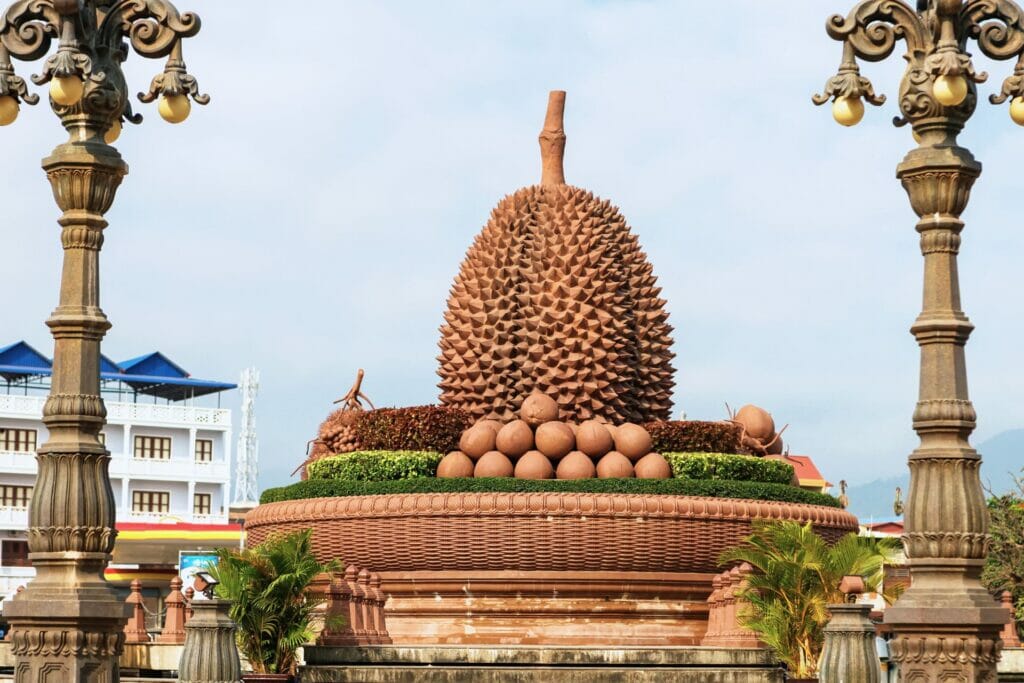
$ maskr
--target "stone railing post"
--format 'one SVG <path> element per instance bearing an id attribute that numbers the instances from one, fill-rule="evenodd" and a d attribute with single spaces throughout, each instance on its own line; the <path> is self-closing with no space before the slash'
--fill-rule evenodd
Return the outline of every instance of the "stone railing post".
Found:
<path id="1" fill-rule="evenodd" d="M 375 603 L 371 592 L 370 581 L 370 574 L 367 569 L 363 568 L 358 572 L 357 582 L 361 599 L 362 621 L 365 632 L 365 639 L 362 644 L 367 645 L 378 644 L 378 635 L 375 629 Z"/>
<path id="2" fill-rule="evenodd" d="M 329 587 L 325 618 L 325 625 L 317 640 L 317 644 L 321 646 L 334 647 L 352 646 L 358 643 L 353 629 L 352 610 L 352 593 L 343 577 L 334 576 Z"/>
<path id="3" fill-rule="evenodd" d="M 758 648 L 763 646 L 754 633 L 741 625 L 741 616 L 748 603 L 741 597 L 746 586 L 748 577 L 754 569 L 746 562 L 714 577 L 712 584 L 714 589 L 708 599 L 709 611 L 708 629 L 701 642 L 702 646 L 729 648 Z"/>
<path id="4" fill-rule="evenodd" d="M 844 604 L 828 605 L 832 616 L 824 631 L 825 639 L 819 674 L 819 683 L 881 683 L 881 664 L 875 647 L 876 629 L 870 619 L 871 605 L 849 602 Z M 857 595 L 864 592 L 864 580 L 858 576 L 847 576 L 841 581 L 840 590 L 851 600 L 856 600 Z"/>
<path id="5" fill-rule="evenodd" d="M 170 592 L 165 602 L 165 620 L 161 634 L 157 637 L 156 642 L 162 643 L 181 644 L 185 643 L 185 610 L 184 597 L 181 591 L 182 583 L 180 577 L 175 577 L 170 584 Z"/>
<path id="6" fill-rule="evenodd" d="M 365 644 L 367 635 L 363 615 L 363 592 L 357 581 L 359 570 L 355 565 L 350 565 L 346 568 L 344 580 L 347 585 L 350 594 L 349 609 L 349 617 L 351 628 L 358 644 Z"/>
<path id="7" fill-rule="evenodd" d="M 376 604 L 375 629 L 378 635 L 379 644 L 389 645 L 393 642 L 389 635 L 386 623 L 385 607 L 387 599 L 381 588 L 381 578 L 379 574 L 375 573 L 371 573 L 370 580 L 371 587 Z"/>
<path id="8" fill-rule="evenodd" d="M 714 645 L 714 641 L 721 636 L 721 599 L 723 590 L 721 574 L 714 576 L 712 583 L 713 589 L 707 600 L 708 606 L 708 625 L 707 630 L 701 642 L 702 645 L 710 646 Z"/>
<path id="9" fill-rule="evenodd" d="M 184 594 L 185 609 L 184 616 L 184 624 L 187 625 L 189 620 L 191 619 L 194 614 L 194 610 L 192 605 L 195 595 L 195 589 L 191 586 L 185 589 Z"/>
<path id="10" fill-rule="evenodd" d="M 150 637 L 146 627 L 146 617 L 141 582 L 136 578 L 130 585 L 130 593 L 126 600 L 127 604 L 131 606 L 131 615 L 124 629 L 125 637 L 125 643 L 130 644 L 150 643 Z"/>
<path id="11" fill-rule="evenodd" d="M 1002 632 L 1001 636 L 1004 648 L 1020 648 L 1022 645 L 1018 635 L 1013 601 L 1011 591 L 1003 591 L 1000 596 L 1000 601 L 1003 608 L 1007 610 L 1010 616 L 1010 621 L 1005 626 Z"/>

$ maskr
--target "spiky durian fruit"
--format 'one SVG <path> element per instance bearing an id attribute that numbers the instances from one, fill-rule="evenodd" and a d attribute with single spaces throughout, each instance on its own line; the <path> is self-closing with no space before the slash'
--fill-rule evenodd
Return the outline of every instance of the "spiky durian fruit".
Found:
<path id="1" fill-rule="evenodd" d="M 565 92 L 552 92 L 541 142 L 543 165 L 542 184 L 524 188 L 502 200 L 468 252 L 451 291 L 440 343 L 441 403 L 464 409 L 476 417 L 511 420 L 523 399 L 536 390 L 557 400 L 563 421 L 602 417 L 616 424 L 669 418 L 673 380 L 671 329 L 652 267 L 617 208 L 587 191 L 565 184 L 562 167 L 565 139 L 562 124 Z"/>

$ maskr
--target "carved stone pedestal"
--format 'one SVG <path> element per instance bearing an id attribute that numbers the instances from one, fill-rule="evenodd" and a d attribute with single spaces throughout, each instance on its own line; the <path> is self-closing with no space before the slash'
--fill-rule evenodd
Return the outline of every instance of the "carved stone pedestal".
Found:
<path id="1" fill-rule="evenodd" d="M 179 667 L 179 683 L 237 683 L 241 677 L 241 668 L 235 638 L 236 624 L 227 616 L 231 602 L 223 600 L 197 600 L 192 603 L 194 613 L 185 626 L 186 637 Z"/>

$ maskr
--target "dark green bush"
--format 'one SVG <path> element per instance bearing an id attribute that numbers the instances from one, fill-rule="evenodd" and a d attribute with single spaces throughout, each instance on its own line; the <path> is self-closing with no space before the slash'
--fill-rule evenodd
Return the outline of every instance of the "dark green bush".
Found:
<path id="1" fill-rule="evenodd" d="M 720 480 L 743 481 L 784 484 L 791 484 L 794 474 L 794 468 L 790 464 L 777 460 L 771 460 L 752 456 L 716 453 L 662 453 L 671 465 L 673 477 L 700 480 Z"/>
<path id="2" fill-rule="evenodd" d="M 430 451 L 358 451 L 329 457 L 310 463 L 307 471 L 309 479 L 360 480 L 378 481 L 408 479 L 419 477 L 432 477 L 436 475 L 437 467 L 443 456 L 439 453 Z"/>
<path id="3" fill-rule="evenodd" d="M 741 428 L 736 424 L 728 422 L 688 421 L 658 421 L 647 423 L 643 425 L 651 435 L 653 450 L 660 453 L 710 453 L 745 454 L 746 450 L 741 446 Z"/>
<path id="4" fill-rule="evenodd" d="M 460 436 L 473 422 L 472 417 L 464 411 L 455 408 L 436 406 L 421 406 L 417 407 L 378 409 L 361 413 L 356 421 L 355 430 L 358 442 L 363 450 L 386 451 L 433 451 L 445 454 L 457 449 Z"/>
<path id="5" fill-rule="evenodd" d="M 838 501 L 830 495 L 807 491 L 788 485 L 752 482 L 678 479 L 654 480 L 623 479 L 553 480 L 523 480 L 508 478 L 453 479 L 416 478 L 396 481 L 376 481 L 310 480 L 264 491 L 260 502 L 266 503 L 324 497 L 417 493 L 483 492 L 542 492 L 619 493 L 704 496 L 789 502 L 839 507 Z"/>

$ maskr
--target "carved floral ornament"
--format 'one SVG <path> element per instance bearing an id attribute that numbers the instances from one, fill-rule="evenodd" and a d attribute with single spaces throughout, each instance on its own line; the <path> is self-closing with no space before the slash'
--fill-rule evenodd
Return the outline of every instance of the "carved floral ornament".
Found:
<path id="1" fill-rule="evenodd" d="M 813 97 L 815 105 L 833 101 L 833 116 L 841 125 L 852 126 L 859 122 L 864 114 L 863 99 L 876 106 L 884 103 L 885 97 L 875 95 L 871 82 L 860 74 L 857 60 L 880 61 L 891 55 L 900 39 L 906 44 L 907 70 L 901 85 L 899 103 L 902 115 L 893 120 L 897 126 L 912 124 L 916 134 L 944 123 L 959 128 L 973 112 L 976 102 L 975 84 L 986 82 L 987 74 L 975 70 L 967 45 L 969 39 L 974 39 L 982 53 L 995 60 L 1017 59 L 1014 74 L 1004 80 L 1001 91 L 989 98 L 994 105 L 1009 101 L 1011 119 L 1024 126 L 1024 11 L 1012 0 L 917 0 L 916 10 L 903 0 L 861 0 L 846 17 L 835 15 L 828 20 L 826 29 L 830 37 L 843 43 L 843 57 L 838 73 L 826 82 L 824 92 Z"/>
<path id="2" fill-rule="evenodd" d="M 54 40 L 58 41 L 57 51 L 45 59 L 41 73 L 30 79 L 37 85 L 50 84 L 49 93 L 52 107 L 69 129 L 75 127 L 85 130 L 88 138 L 102 134 L 109 145 L 120 135 L 122 121 L 141 123 L 142 117 L 133 113 L 120 64 L 127 60 L 129 47 L 144 58 L 168 58 L 164 70 L 154 78 L 148 91 L 137 96 L 146 104 L 159 98 L 158 112 L 167 122 L 180 123 L 186 119 L 191 109 L 190 99 L 200 104 L 208 104 L 210 97 L 200 93 L 195 77 L 188 73 L 182 55 L 182 40 L 196 35 L 202 26 L 199 17 L 192 13 L 180 13 L 168 0 L 16 0 L 0 17 L 0 126 L 11 124 L 17 117 L 21 103 L 35 105 L 40 97 L 29 92 L 26 81 L 15 73 L 11 57 L 24 61 L 36 61 L 47 55 Z"/>

